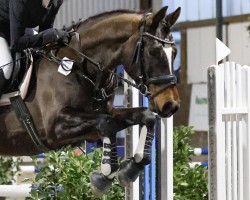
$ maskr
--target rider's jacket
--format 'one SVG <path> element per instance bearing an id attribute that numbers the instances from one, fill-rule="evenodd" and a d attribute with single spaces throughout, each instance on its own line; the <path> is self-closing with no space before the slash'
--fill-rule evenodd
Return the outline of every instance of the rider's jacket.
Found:
<path id="1" fill-rule="evenodd" d="M 27 48 L 34 47 L 40 47 L 45 41 L 49 39 L 48 29 L 52 28 L 56 15 L 60 7 L 64 0 L 50 0 L 52 1 L 47 8 L 43 7 L 42 0 L 0 0 L 0 36 L 6 38 L 10 45 L 12 51 L 19 51 Z M 39 34 L 27 37 L 24 33 L 26 28 L 34 28 L 39 26 Z"/>

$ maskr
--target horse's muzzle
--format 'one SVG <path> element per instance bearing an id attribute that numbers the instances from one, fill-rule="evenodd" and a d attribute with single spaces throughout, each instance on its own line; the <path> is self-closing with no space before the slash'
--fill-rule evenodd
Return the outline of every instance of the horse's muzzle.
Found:
<path id="1" fill-rule="evenodd" d="M 165 103 L 162 108 L 161 111 L 158 111 L 158 115 L 161 117 L 170 117 L 179 109 L 180 105 L 180 103 L 171 101 L 169 101 Z"/>
<path id="2" fill-rule="evenodd" d="M 175 85 L 171 86 L 166 85 L 168 84 L 160 85 L 160 86 L 156 84 L 151 84 L 149 88 L 149 91 L 154 95 L 150 96 L 154 98 L 150 98 L 150 110 L 157 113 L 160 117 L 169 117 L 173 115 L 179 108 L 180 106 L 180 102 L 179 95 L 177 89 Z"/>

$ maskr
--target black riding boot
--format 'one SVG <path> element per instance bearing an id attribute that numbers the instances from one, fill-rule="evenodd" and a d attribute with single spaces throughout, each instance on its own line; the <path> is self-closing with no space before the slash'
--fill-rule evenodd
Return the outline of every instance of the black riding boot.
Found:
<path id="1" fill-rule="evenodd" d="M 5 83 L 6 85 L 7 80 L 4 75 L 4 73 L 2 69 L 0 69 L 0 98 L 3 93 L 5 88 Z"/>

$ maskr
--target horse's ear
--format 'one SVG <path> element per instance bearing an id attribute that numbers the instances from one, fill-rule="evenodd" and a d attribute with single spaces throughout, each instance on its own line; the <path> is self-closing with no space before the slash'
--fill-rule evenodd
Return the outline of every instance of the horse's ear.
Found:
<path id="1" fill-rule="evenodd" d="M 167 24 L 171 25 L 170 26 L 170 27 L 175 24 L 177 20 L 179 17 L 181 10 L 181 9 L 179 6 L 175 11 L 169 14 L 165 17 L 164 21 L 168 23 Z"/>
<path id="2" fill-rule="evenodd" d="M 161 8 L 158 12 L 154 14 L 152 18 L 152 22 L 151 27 L 156 28 L 157 28 L 161 20 L 166 16 L 166 12 L 168 8 L 168 6 L 165 6 Z"/>

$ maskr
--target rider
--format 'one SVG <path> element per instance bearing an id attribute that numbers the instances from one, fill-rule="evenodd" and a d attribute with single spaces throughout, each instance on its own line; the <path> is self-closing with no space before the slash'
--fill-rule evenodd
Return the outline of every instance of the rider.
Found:
<path id="1" fill-rule="evenodd" d="M 63 0 L 0 0 L 0 96 L 2 94 L 7 81 L 11 76 L 13 70 L 13 66 L 12 53 L 21 51 L 28 48 L 32 48 L 41 47 L 47 44 L 55 42 L 61 42 L 68 43 L 70 37 L 68 33 L 62 30 L 53 28 L 54 21 L 59 9 L 63 2 Z M 39 30 L 38 34 L 34 34 L 33 28 L 38 26 Z"/>

